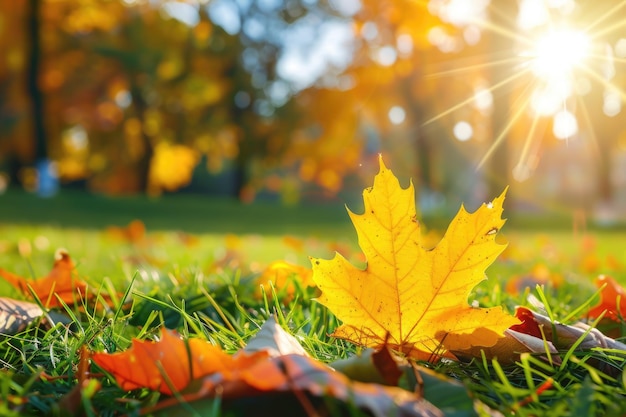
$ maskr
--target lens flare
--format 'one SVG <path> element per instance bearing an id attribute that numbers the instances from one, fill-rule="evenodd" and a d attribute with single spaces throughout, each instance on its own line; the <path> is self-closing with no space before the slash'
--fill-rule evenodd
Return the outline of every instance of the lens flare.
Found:
<path id="1" fill-rule="evenodd" d="M 591 42 L 590 38 L 583 32 L 571 29 L 560 29 L 551 31 L 538 38 L 535 44 L 534 50 L 530 53 L 532 60 L 531 67 L 536 76 L 546 79 L 553 79 L 565 76 L 575 69 L 578 65 L 582 64 L 588 55 Z"/>

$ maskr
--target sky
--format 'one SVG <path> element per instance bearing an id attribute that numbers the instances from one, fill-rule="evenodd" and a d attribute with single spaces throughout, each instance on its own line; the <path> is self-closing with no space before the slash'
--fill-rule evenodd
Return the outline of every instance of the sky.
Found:
<path id="1" fill-rule="evenodd" d="M 285 45 L 279 60 L 277 69 L 279 76 L 291 84 L 292 88 L 301 90 L 313 85 L 330 67 L 344 69 L 350 62 L 352 57 L 351 44 L 353 37 L 352 26 L 348 19 L 322 17 L 315 13 L 310 13 L 285 29 L 281 36 Z M 244 30 L 248 36 L 255 37 L 271 36 L 261 22 L 251 19 L 243 28 L 239 16 L 239 7 L 249 7 L 249 0 L 214 0 L 203 6 L 169 0 L 161 5 L 164 13 L 190 26 L 194 26 L 199 22 L 198 7 L 207 7 L 210 18 L 228 33 L 234 35 Z M 347 17 L 357 12 L 360 5 L 359 0 L 331 0 L 330 4 L 337 9 L 339 13 Z M 269 10 L 282 6 L 282 0 L 259 0 L 258 7 Z"/>

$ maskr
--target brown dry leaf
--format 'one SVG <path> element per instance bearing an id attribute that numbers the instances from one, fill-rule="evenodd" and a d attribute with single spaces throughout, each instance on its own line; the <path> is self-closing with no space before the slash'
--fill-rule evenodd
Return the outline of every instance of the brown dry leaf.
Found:
<path id="1" fill-rule="evenodd" d="M 24 329 L 37 318 L 43 316 L 44 312 L 37 304 L 25 301 L 16 300 L 6 297 L 0 297 L 0 334 L 15 334 Z"/>
<path id="2" fill-rule="evenodd" d="M 313 279 L 322 293 L 319 301 L 330 309 L 344 323 L 332 334 L 357 344 L 378 349 L 385 345 L 416 358 L 427 359 L 446 350 L 456 350 L 474 346 L 493 346 L 502 336 L 504 331 L 519 321 L 499 307 L 487 308 L 472 308 L 466 301 L 473 287 L 485 278 L 485 270 L 506 247 L 495 242 L 495 236 L 505 222 L 501 217 L 504 193 L 489 204 L 484 204 L 474 213 L 470 214 L 462 207 L 451 223 L 444 237 L 434 249 L 428 250 L 422 246 L 419 225 L 416 218 L 415 197 L 412 183 L 406 190 L 401 188 L 397 179 L 380 159 L 380 171 L 374 181 L 374 186 L 364 191 L 365 212 L 361 215 L 349 213 L 358 235 L 359 244 L 369 261 L 364 271 L 354 267 L 340 254 L 329 260 L 311 258 L 313 266 Z"/>
<path id="3" fill-rule="evenodd" d="M 505 338 L 499 340 L 497 344 L 489 348 L 475 347 L 462 351 L 454 351 L 455 355 L 460 358 L 480 357 L 482 350 L 488 359 L 497 358 L 500 363 L 512 363 L 519 360 L 520 354 L 525 353 L 539 354 L 548 361 L 557 365 L 561 363 L 560 352 L 566 352 L 576 343 L 576 351 L 586 351 L 596 348 L 604 348 L 626 352 L 626 345 L 581 322 L 570 325 L 552 321 L 547 317 L 523 307 L 517 307 L 516 316 L 520 319 L 521 324 L 513 326 L 505 332 Z M 609 363 L 595 363 L 589 362 L 611 375 L 621 373 L 621 369 L 617 369 Z"/>
<path id="4" fill-rule="evenodd" d="M 294 337 L 283 330 L 275 321 L 274 317 L 270 317 L 261 327 L 261 328 L 249 342 L 243 350 L 249 353 L 260 351 L 266 351 L 272 357 L 289 354 L 296 354 L 308 356 L 304 349 Z"/>
<path id="5" fill-rule="evenodd" d="M 419 399 L 415 394 L 400 388 L 352 381 L 346 376 L 311 358 L 295 354 L 290 354 L 259 361 L 244 369 L 234 378 L 218 373 L 204 378 L 201 385 L 196 391 L 183 395 L 185 402 L 197 401 L 219 395 L 225 406 L 246 398 L 269 398 L 269 408 L 276 411 L 276 415 L 321 415 L 328 414 L 328 410 L 318 411 L 318 407 L 323 407 L 330 398 L 366 411 L 371 415 L 378 417 L 393 415 L 400 415 L 410 417 L 425 417 L 444 416 L 441 411 L 425 400 Z M 179 400 L 173 398 L 159 403 L 158 409 L 162 411 L 167 408 L 180 406 Z M 280 406 L 284 401 L 302 408 L 285 410 Z M 260 408 L 244 410 L 248 415 L 258 415 Z"/>

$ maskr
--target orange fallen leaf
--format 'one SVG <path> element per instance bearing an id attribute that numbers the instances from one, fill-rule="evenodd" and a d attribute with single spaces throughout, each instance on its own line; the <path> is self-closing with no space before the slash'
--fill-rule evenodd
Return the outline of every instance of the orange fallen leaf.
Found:
<path id="1" fill-rule="evenodd" d="M 0 268 L 0 276 L 26 295 L 30 297 L 29 285 L 46 308 L 62 306 L 57 297 L 58 296 L 65 304 L 72 305 L 91 296 L 87 292 L 87 283 L 76 276 L 74 264 L 69 255 L 64 249 L 59 249 L 55 254 L 55 261 L 52 270 L 44 277 L 36 279 L 32 279 L 23 277 L 4 270 Z"/>
<path id="2" fill-rule="evenodd" d="M 283 244 L 299 253 L 303 252 L 304 248 L 304 241 L 300 238 L 298 238 L 293 236 L 287 235 L 282 238 L 282 240 Z"/>
<path id="3" fill-rule="evenodd" d="M 221 349 L 199 339 L 191 339 L 185 342 L 173 331 L 163 329 L 159 342 L 133 340 L 131 348 L 121 353 L 94 353 L 91 360 L 99 366 L 114 375 L 119 385 L 124 389 L 148 388 L 166 394 L 185 390 L 178 396 L 162 400 L 155 407 L 142 411 L 147 414 L 157 411 L 169 411 L 171 415 L 180 411 L 181 397 L 186 403 L 219 396 L 223 407 L 243 399 L 263 397 L 268 399 L 270 408 L 275 411 L 283 405 L 282 400 L 296 399 L 295 405 L 302 405 L 305 415 L 313 415 L 316 407 L 309 397 L 325 398 L 322 402 L 316 401 L 317 406 L 326 404 L 326 400 L 333 399 L 365 410 L 376 416 L 395 415 L 400 409 L 406 416 L 441 415 L 438 409 L 426 401 L 416 397 L 413 393 L 400 388 L 351 381 L 348 377 L 309 357 L 293 336 L 287 333 L 270 318 L 261 328 L 246 348 L 231 356 L 225 353 Z M 265 414 L 257 409 L 247 408 L 246 414 Z M 281 398 L 281 402 L 276 404 L 276 398 Z"/>
<path id="4" fill-rule="evenodd" d="M 288 301 L 292 298 L 295 291 L 294 283 L 289 281 L 291 278 L 298 279 L 302 286 L 316 286 L 312 279 L 312 270 L 299 265 L 292 264 L 288 262 L 280 260 L 281 261 L 275 261 L 266 267 L 262 274 L 257 279 L 258 284 L 256 293 L 260 298 L 261 294 L 261 285 L 268 287 L 272 283 L 277 290 L 284 290 Z M 269 294 L 270 291 L 265 292 Z"/>
<path id="5" fill-rule="evenodd" d="M 598 272 L 601 268 L 602 264 L 600 257 L 595 253 L 585 253 L 581 258 L 579 267 L 581 271 L 590 274 L 594 274 Z"/>
<path id="6" fill-rule="evenodd" d="M 238 410 L 237 415 L 284 415 L 328 415 L 328 409 L 324 408 L 328 401 L 336 401 L 330 408 L 337 414 L 342 404 L 349 404 L 349 409 L 354 411 L 354 407 L 367 411 L 369 415 L 378 416 L 397 415 L 400 409 L 402 415 L 411 416 L 442 415 L 438 409 L 428 402 L 401 388 L 357 382 L 306 355 L 301 345 L 270 318 L 244 349 L 233 356 L 233 362 L 228 369 L 210 373 L 191 384 L 180 396 L 164 399 L 156 407 L 142 411 L 147 414 L 159 411 L 174 415 L 180 410 L 181 398 L 187 403 L 219 396 L 225 414 L 234 407 Z M 245 356 L 244 362 L 239 362 L 240 355 L 253 350 L 255 355 L 266 353 L 260 356 Z M 197 352 L 190 350 L 190 356 Z"/>
<path id="7" fill-rule="evenodd" d="M 606 257 L 606 264 L 608 268 L 614 271 L 621 271 L 625 268 L 623 264 L 615 255 L 609 254 Z"/>
<path id="8" fill-rule="evenodd" d="M 180 241 L 185 247 L 190 248 L 198 246 L 200 242 L 200 240 L 198 236 L 180 231 L 178 233 L 177 231 L 177 236 Z"/>
<path id="9" fill-rule="evenodd" d="M 544 285 L 548 284 L 557 289 L 561 284 L 562 286 L 564 280 L 562 275 L 551 271 L 544 263 L 538 263 L 526 274 L 516 276 L 508 280 L 506 284 L 505 291 L 510 294 L 515 295 L 523 292 L 526 287 L 534 288 L 537 285 Z"/>
<path id="10" fill-rule="evenodd" d="M 439 354 L 472 346 L 492 346 L 501 338 L 504 330 L 520 322 L 500 307 L 486 308 L 472 308 L 466 301 L 473 287 L 486 278 L 484 271 L 506 247 L 495 242 L 495 236 L 505 222 L 501 217 L 504 192 L 490 204 L 484 204 L 472 215 L 462 207 L 451 223 L 444 237 L 434 249 L 428 251 L 422 246 L 419 225 L 416 218 L 415 198 L 412 182 L 406 190 L 401 188 L 397 179 L 384 163 L 380 157 L 380 173 L 375 177 L 374 186 L 363 191 L 365 214 L 349 213 L 358 235 L 359 244 L 369 263 L 364 271 L 356 268 L 338 253 L 332 260 L 311 259 L 313 266 L 313 279 L 322 293 L 318 301 L 328 307 L 343 323 L 332 335 L 363 346 L 379 348 L 385 345 L 413 357 L 428 359 L 435 353 Z"/>
<path id="11" fill-rule="evenodd" d="M 93 353 L 92 359 L 98 366 L 115 376 L 117 382 L 123 390 L 131 390 L 142 388 L 148 388 L 168 395 L 183 390 L 191 380 L 217 372 L 228 375 L 240 369 L 245 369 L 258 360 L 267 357 L 267 352 L 263 351 L 250 354 L 244 353 L 233 356 L 227 354 L 218 347 L 199 339 L 190 339 L 184 342 L 174 331 L 162 329 L 160 339 L 156 342 L 133 339 L 131 348 L 125 351 L 111 354 L 104 352 Z"/>
<path id="12" fill-rule="evenodd" d="M 146 239 L 146 228 L 144 223 L 140 219 L 135 219 L 130 222 L 126 227 L 110 226 L 106 229 L 106 233 L 112 238 L 124 241 L 135 244 L 144 243 Z"/>
<path id="13" fill-rule="evenodd" d="M 600 302 L 589 310 L 588 317 L 593 318 L 597 318 L 606 311 L 604 317 L 617 322 L 622 322 L 626 314 L 626 290 L 620 285 L 613 278 L 609 276 L 602 275 L 596 279 L 595 283 L 598 288 L 602 288 L 604 286 L 600 293 Z"/>

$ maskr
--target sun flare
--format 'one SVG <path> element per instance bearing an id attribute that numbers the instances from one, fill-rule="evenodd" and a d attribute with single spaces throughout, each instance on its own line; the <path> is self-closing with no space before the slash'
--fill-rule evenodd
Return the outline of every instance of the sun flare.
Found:
<path id="1" fill-rule="evenodd" d="M 564 76 L 568 74 L 578 66 L 582 64 L 589 53 L 591 40 L 584 32 L 571 29 L 560 29 L 553 30 L 540 36 L 535 42 L 534 50 L 530 54 L 532 61 L 531 67 L 534 74 L 539 77 L 546 79 L 551 79 Z"/>
<path id="2" fill-rule="evenodd" d="M 584 204 L 603 206 L 620 187 L 616 181 L 626 149 L 626 130 L 621 122 L 626 100 L 624 81 L 626 61 L 626 0 L 611 1 L 611 7 L 575 0 L 519 0 L 515 2 L 478 1 L 471 6 L 475 12 L 471 18 L 458 22 L 451 18 L 452 11 L 462 16 L 470 15 L 459 0 L 429 0 L 428 5 L 438 5 L 439 17 L 458 28 L 457 38 L 461 44 L 475 49 L 474 53 L 457 52 L 454 59 L 434 64 L 428 77 L 432 79 L 442 77 L 461 78 L 468 88 L 458 85 L 464 92 L 463 96 L 448 101 L 432 115 L 426 112 L 422 127 L 438 122 L 451 136 L 461 152 L 480 151 L 482 155 L 474 169 L 490 187 L 517 182 L 526 182 L 520 193 L 536 206 L 545 204 L 543 197 L 535 199 L 536 190 L 570 211 L 574 195 L 578 204 L 583 205 L 580 195 L 587 193 L 590 197 Z M 483 31 L 485 41 L 476 46 L 464 41 L 467 29 Z M 535 174 L 550 176 L 550 181 L 532 178 Z M 444 54 L 450 52 L 435 44 Z M 451 88 L 442 83 L 442 87 L 452 92 Z"/>

